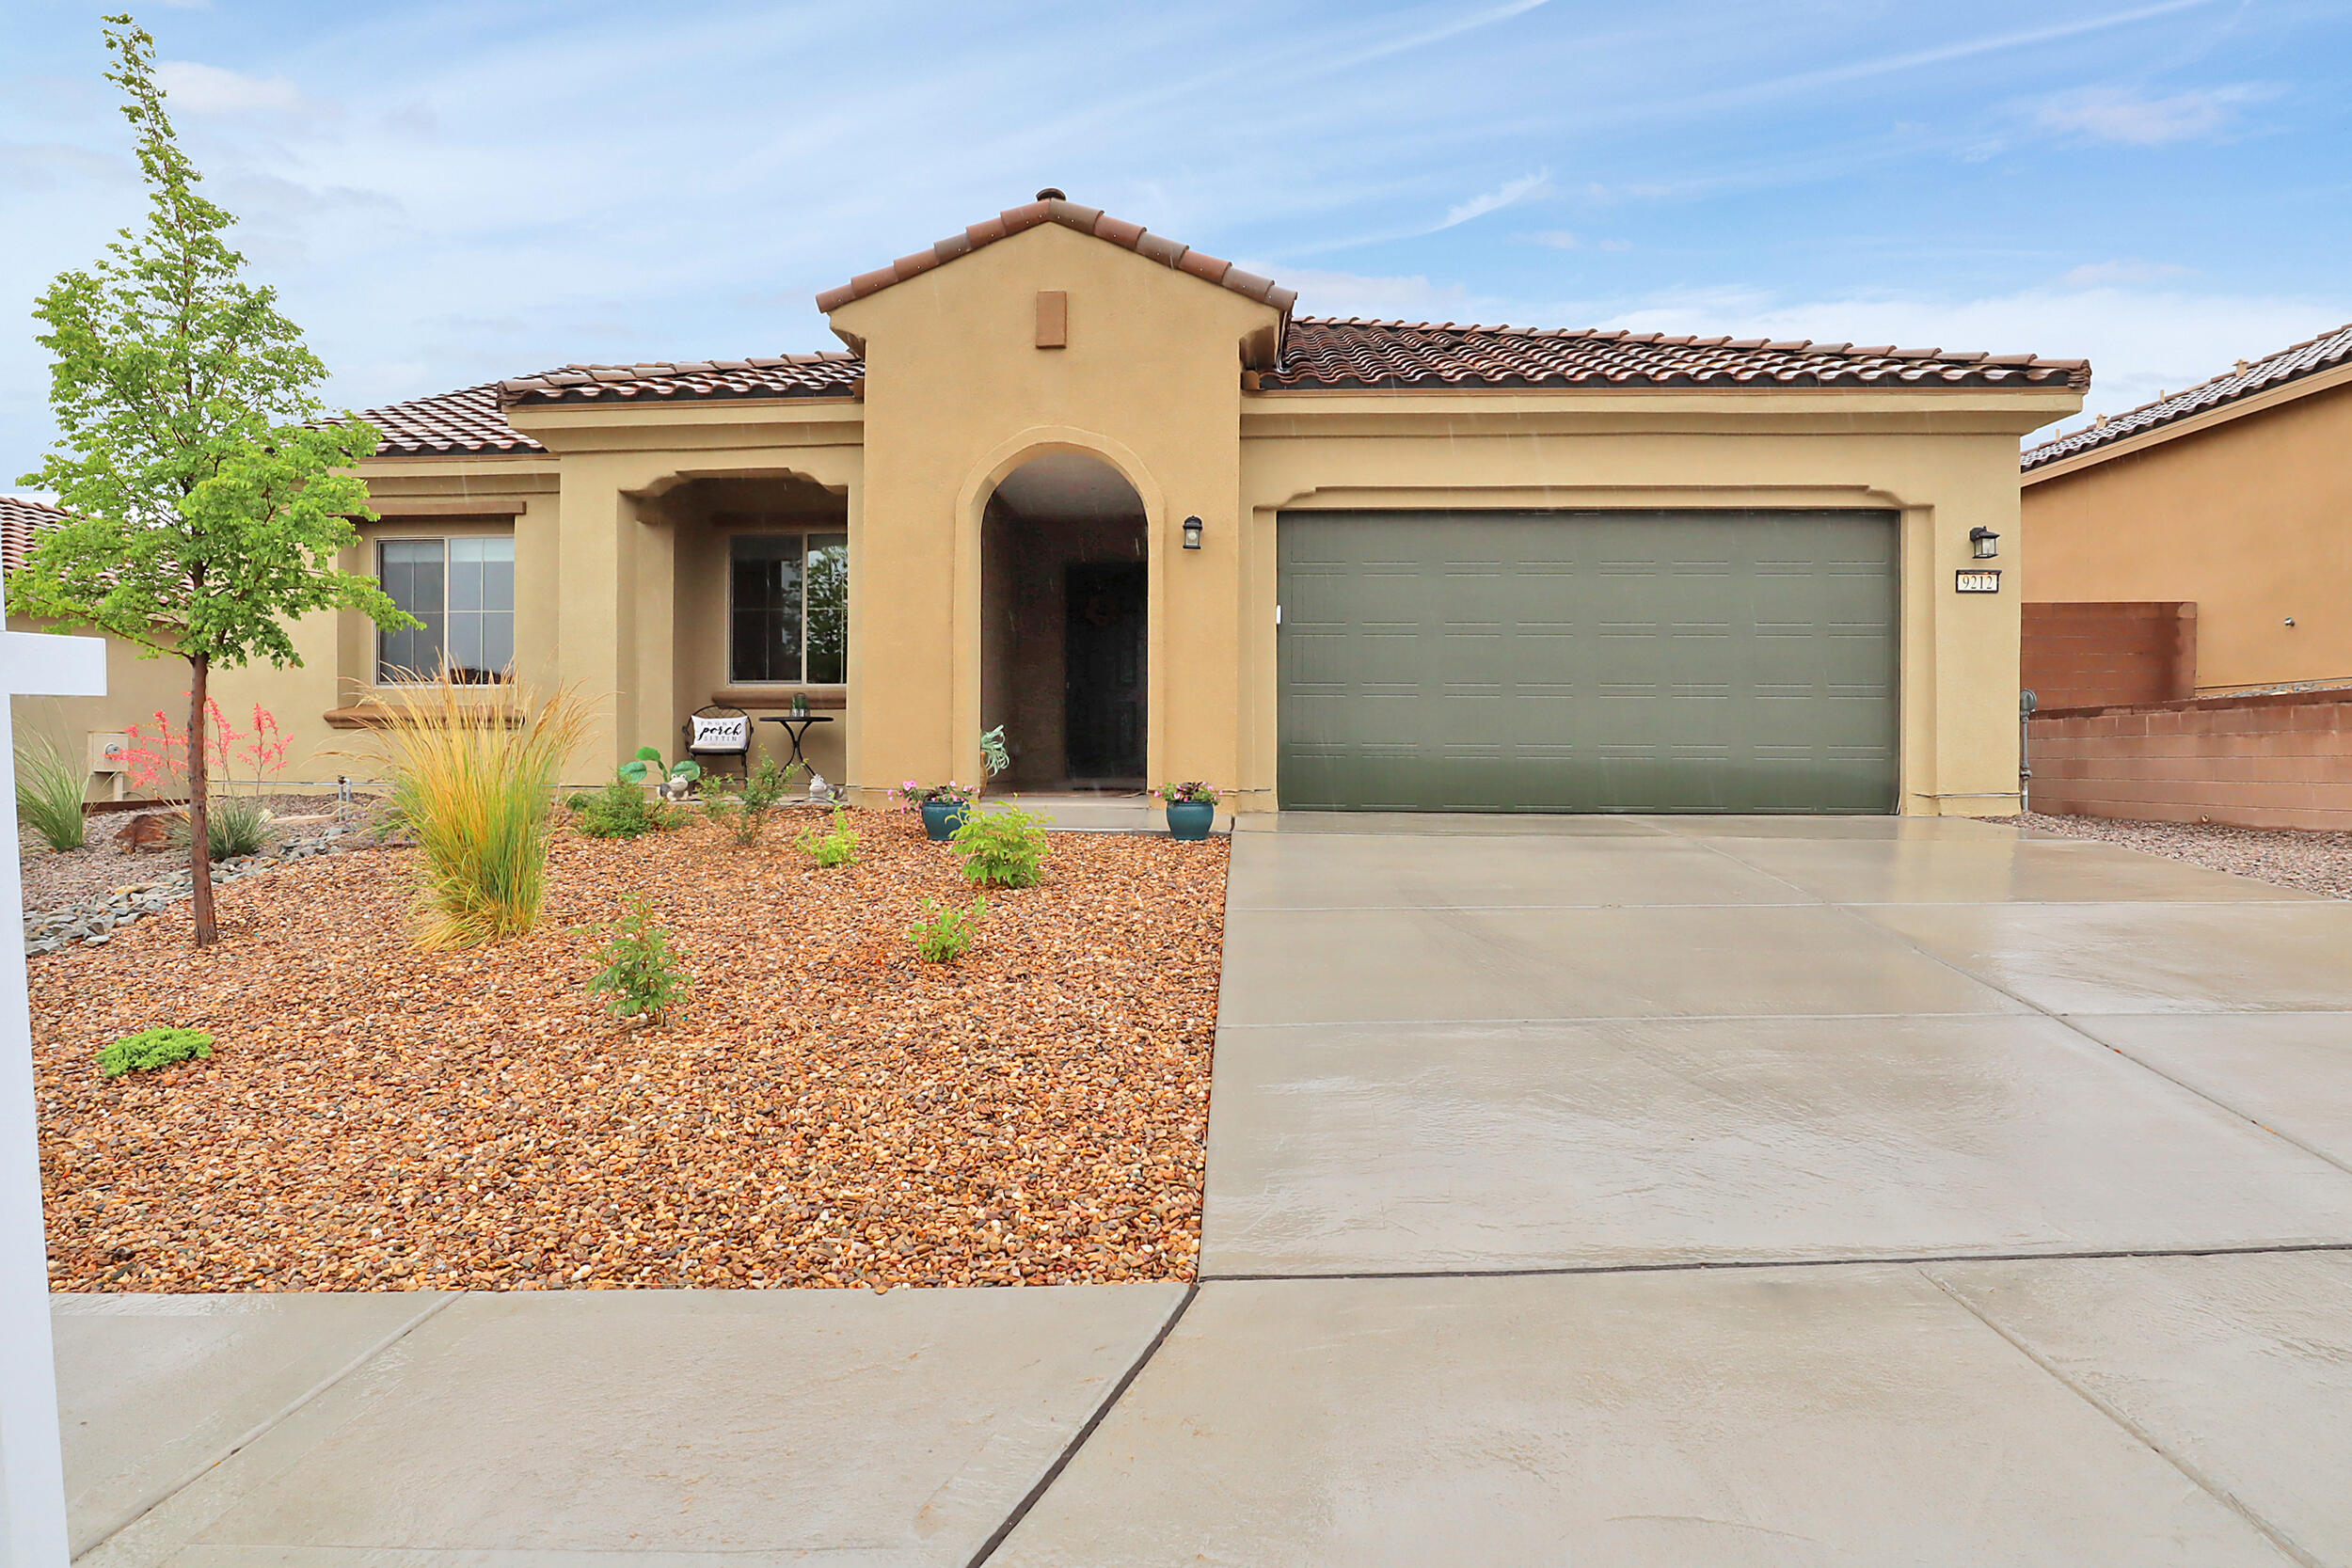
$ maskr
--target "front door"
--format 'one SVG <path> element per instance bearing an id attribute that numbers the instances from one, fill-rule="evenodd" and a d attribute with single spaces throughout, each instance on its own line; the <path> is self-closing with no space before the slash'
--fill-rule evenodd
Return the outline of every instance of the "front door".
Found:
<path id="1" fill-rule="evenodd" d="M 1142 563 L 1076 564 L 1067 568 L 1065 652 L 1066 750 L 1068 771 L 1073 783 L 1141 785 L 1146 770 L 1146 641 L 1149 572 Z"/>

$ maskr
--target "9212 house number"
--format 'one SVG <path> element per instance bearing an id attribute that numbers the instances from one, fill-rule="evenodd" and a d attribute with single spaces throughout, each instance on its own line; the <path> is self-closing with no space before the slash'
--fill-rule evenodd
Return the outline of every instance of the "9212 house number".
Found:
<path id="1" fill-rule="evenodd" d="M 1956 572 L 1956 591 L 1964 594 L 1995 594 L 1999 592 L 2001 574 L 1999 570 L 1974 570 L 1963 569 Z"/>

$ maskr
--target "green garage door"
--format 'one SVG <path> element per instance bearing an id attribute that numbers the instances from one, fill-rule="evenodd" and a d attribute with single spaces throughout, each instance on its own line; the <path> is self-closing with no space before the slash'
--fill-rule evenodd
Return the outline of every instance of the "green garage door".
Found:
<path id="1" fill-rule="evenodd" d="M 1887 813 L 1897 805 L 1899 544 L 1894 513 L 1847 511 L 1289 513 L 1279 516 L 1279 793 L 1286 808 L 1606 812 Z"/>

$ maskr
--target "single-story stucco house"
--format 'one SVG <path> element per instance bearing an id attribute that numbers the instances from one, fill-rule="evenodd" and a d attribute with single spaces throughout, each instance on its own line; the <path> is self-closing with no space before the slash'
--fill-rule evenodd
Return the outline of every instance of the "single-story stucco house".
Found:
<path id="1" fill-rule="evenodd" d="M 2052 688 L 2059 704 L 2155 700 L 2297 685 L 2352 686 L 2352 324 L 2235 366 L 2196 386 L 2042 443 L 2024 453 L 2022 515 L 2035 548 L 2026 589 L 2038 684 Z"/>
<path id="2" fill-rule="evenodd" d="M 306 669 L 224 676 L 225 702 L 265 701 L 297 739 L 326 749 L 398 690 L 395 670 L 453 662 L 577 688 L 603 704 L 603 731 L 575 770 L 587 783 L 644 744 L 675 755 L 689 715 L 711 705 L 774 715 L 803 694 L 820 718 L 806 749 L 820 772 L 864 800 L 901 782 L 977 778 L 982 732 L 1003 724 L 1016 761 L 1003 785 L 1034 792 L 1207 780 L 1235 807 L 1997 813 L 2016 809 L 2018 605 L 1979 555 L 1989 535 L 2015 561 L 2020 436 L 2081 406 L 2083 362 L 1879 347 L 1300 317 L 1279 285 L 1050 192 L 817 297 L 847 350 L 708 362 L 575 367 L 373 409 L 386 445 L 364 467 L 381 517 L 349 559 L 431 623 L 426 633 L 383 637 L 358 615 L 301 626 Z"/>

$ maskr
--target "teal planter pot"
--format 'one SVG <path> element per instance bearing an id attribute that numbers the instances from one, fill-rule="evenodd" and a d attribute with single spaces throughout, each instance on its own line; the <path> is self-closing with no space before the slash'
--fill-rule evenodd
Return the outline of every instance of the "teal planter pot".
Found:
<path id="1" fill-rule="evenodd" d="M 1172 838 L 1181 841 L 1201 841 L 1209 837 L 1216 814 L 1216 805 L 1203 801 L 1178 801 L 1168 803 L 1166 809 L 1169 833 Z"/>
<path id="2" fill-rule="evenodd" d="M 927 801 L 922 804 L 921 813 L 927 837 L 933 841 L 947 842 L 966 819 L 970 812 L 966 802 Z"/>

